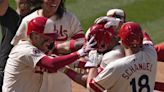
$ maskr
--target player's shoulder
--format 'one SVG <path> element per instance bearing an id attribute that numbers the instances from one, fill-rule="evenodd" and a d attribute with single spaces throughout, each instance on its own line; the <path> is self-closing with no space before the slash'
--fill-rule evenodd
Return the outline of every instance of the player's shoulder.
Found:
<path id="1" fill-rule="evenodd" d="M 142 50 L 143 54 L 144 52 L 146 56 L 147 55 L 149 58 L 155 60 L 153 59 L 157 59 L 157 53 L 153 45 L 149 44 L 144 44 Z"/>
<path id="2" fill-rule="evenodd" d="M 37 10 L 28 15 L 24 17 L 22 21 L 25 22 L 27 22 L 34 18 L 38 16 Z"/>
<path id="3" fill-rule="evenodd" d="M 126 67 L 126 65 L 127 65 L 134 60 L 135 56 L 136 55 L 132 55 L 124 57 L 118 59 L 113 62 L 110 63 L 110 65 L 112 65 L 114 67 Z"/>
<path id="4" fill-rule="evenodd" d="M 118 59 L 124 57 L 124 50 L 121 45 L 118 45 L 116 46 L 110 51 L 104 54 L 103 59 L 104 60 L 113 60 Z"/>
<path id="5" fill-rule="evenodd" d="M 143 44 L 143 46 L 142 50 L 145 51 L 155 51 L 155 49 L 153 45 L 154 44 Z"/>
<path id="6" fill-rule="evenodd" d="M 69 11 L 65 11 L 63 15 L 64 18 L 71 19 L 72 20 L 77 19 L 77 18 L 74 13 L 73 13 Z"/>
<path id="7" fill-rule="evenodd" d="M 126 60 L 128 59 L 123 58 L 119 58 L 121 59 L 118 59 L 113 62 L 110 62 L 109 65 L 108 63 L 104 69 L 105 70 L 109 70 L 118 71 L 115 73 L 121 73 L 119 72 L 123 71 L 124 67 L 126 67 Z"/>
<path id="8" fill-rule="evenodd" d="M 72 12 L 67 10 L 67 11 L 64 12 L 65 17 L 66 16 L 67 16 L 71 17 L 76 15 Z"/>
<path id="9" fill-rule="evenodd" d="M 106 53 L 104 54 L 106 55 L 114 53 L 124 53 L 124 50 L 122 46 L 120 45 L 115 45 L 117 46 L 113 47 L 113 49 Z"/>
<path id="10" fill-rule="evenodd" d="M 31 45 L 31 43 L 27 41 L 22 41 L 20 40 L 16 46 L 13 48 L 17 48 L 15 49 L 17 50 L 22 53 L 22 52 L 26 54 L 30 54 L 32 52 L 34 52 L 32 51 L 39 48 L 34 47 L 36 46 Z"/>

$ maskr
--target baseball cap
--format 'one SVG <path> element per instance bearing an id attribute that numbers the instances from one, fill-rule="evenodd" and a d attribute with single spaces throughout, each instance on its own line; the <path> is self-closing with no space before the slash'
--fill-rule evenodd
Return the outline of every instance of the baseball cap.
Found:
<path id="1" fill-rule="evenodd" d="M 125 18 L 126 18 L 125 12 L 121 9 L 110 9 L 109 11 L 108 9 L 106 16 L 118 18 L 125 22 Z"/>

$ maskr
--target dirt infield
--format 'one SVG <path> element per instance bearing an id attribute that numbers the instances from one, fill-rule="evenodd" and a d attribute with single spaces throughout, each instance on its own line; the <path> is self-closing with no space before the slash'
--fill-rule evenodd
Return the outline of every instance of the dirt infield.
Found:
<path id="1" fill-rule="evenodd" d="M 72 92 L 88 92 L 87 89 L 80 85 L 74 82 L 72 82 Z"/>
<path id="2" fill-rule="evenodd" d="M 164 82 L 164 62 L 158 62 L 157 68 L 157 72 L 156 81 L 163 82 Z"/>
<path id="3" fill-rule="evenodd" d="M 160 62 L 158 62 L 157 68 L 157 72 L 156 81 L 160 82 L 164 82 L 164 63 Z M 73 92 L 87 92 L 86 88 L 85 88 L 81 86 L 76 83 L 72 82 L 73 86 L 72 84 L 72 88 Z"/>

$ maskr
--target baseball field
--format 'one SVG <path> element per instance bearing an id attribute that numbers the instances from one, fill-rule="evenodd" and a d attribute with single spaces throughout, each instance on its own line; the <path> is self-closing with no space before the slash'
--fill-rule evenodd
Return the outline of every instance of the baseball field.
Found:
<path id="1" fill-rule="evenodd" d="M 142 27 L 151 37 L 155 44 L 157 44 L 161 42 L 164 42 L 164 11 L 163 13 L 164 8 L 163 3 L 164 5 L 164 0 L 66 0 L 66 5 L 65 3 L 67 10 L 68 10 L 74 13 L 78 18 L 80 20 L 85 31 L 87 30 L 89 26 L 91 26 L 93 22 L 97 17 L 101 16 L 105 16 L 108 9 L 115 8 L 119 8 L 123 9 L 126 13 L 127 17 L 126 16 L 127 21 L 134 21 L 140 23 Z M 156 80 L 159 81 L 163 81 L 164 83 L 164 63 L 158 63 L 157 74 Z M 73 83 L 73 92 L 85 92 L 85 88 L 82 87 L 75 83 Z M 15 7 L 15 5 L 14 0 L 9 0 L 10 2 L 10 7 L 11 5 L 14 9 Z"/>

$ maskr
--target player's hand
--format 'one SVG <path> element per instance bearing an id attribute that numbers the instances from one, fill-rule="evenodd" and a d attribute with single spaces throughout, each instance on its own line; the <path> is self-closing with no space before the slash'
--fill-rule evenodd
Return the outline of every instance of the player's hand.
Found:
<path id="1" fill-rule="evenodd" d="M 118 28 L 121 23 L 124 23 L 118 18 L 116 18 L 104 16 L 105 17 L 101 17 L 96 20 L 95 23 L 99 24 L 100 23 L 105 23 L 103 22 L 107 23 L 103 26 L 106 28 L 108 28 L 112 26 Z"/>
<path id="2" fill-rule="evenodd" d="M 88 54 L 89 52 L 90 51 L 96 49 L 94 48 L 97 43 L 94 39 L 96 37 L 92 36 L 92 37 L 88 42 L 87 40 L 86 45 L 84 45 L 81 49 L 76 52 L 78 52 L 80 56 L 84 56 Z"/>
<path id="3" fill-rule="evenodd" d="M 96 52 L 98 51 L 94 50 L 92 51 L 90 51 L 89 54 L 87 62 L 85 65 L 85 67 L 90 67 L 88 68 L 93 67 L 99 67 L 97 66 L 101 63 L 103 55 Z"/>
<path id="4" fill-rule="evenodd" d="M 98 24 L 98 21 L 101 20 L 101 19 L 107 17 L 105 16 L 100 16 L 102 17 L 98 17 L 94 22 L 96 24 Z M 104 20 L 99 23 L 102 23 L 106 22 L 108 21 Z"/>

